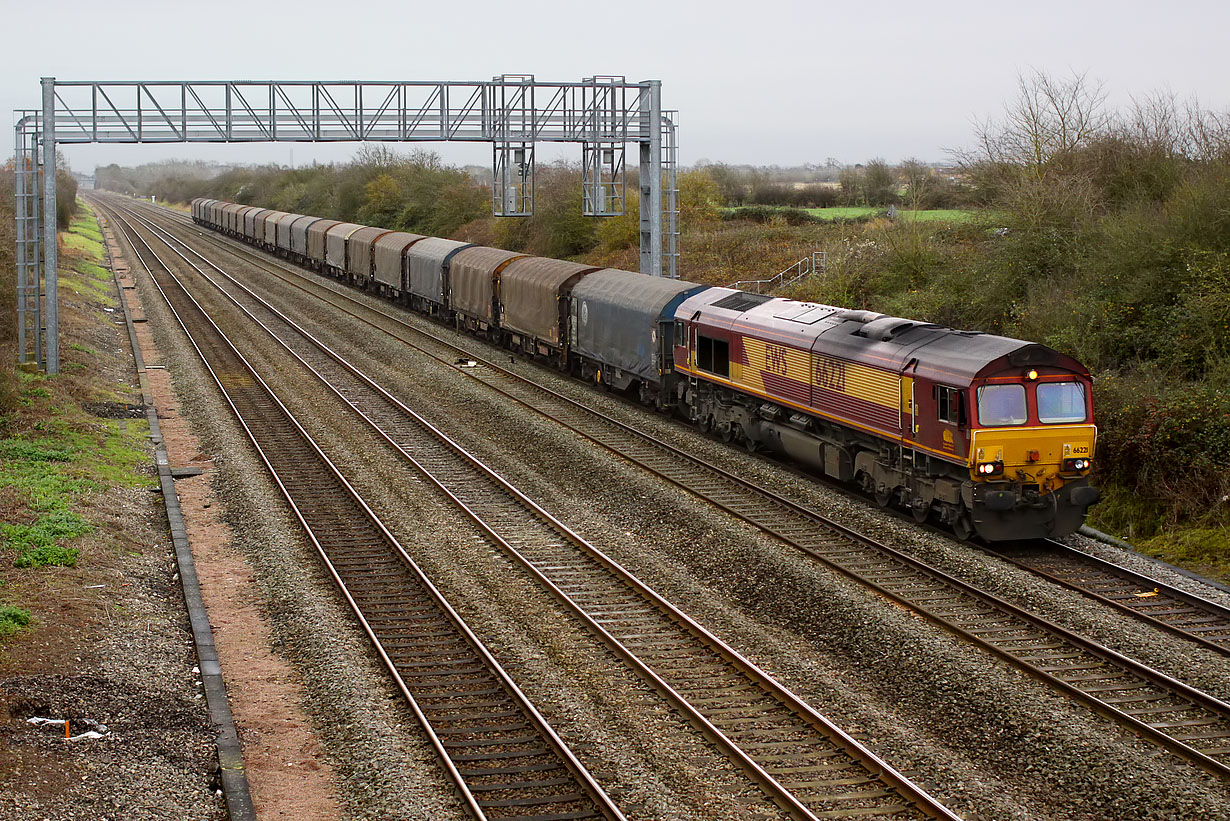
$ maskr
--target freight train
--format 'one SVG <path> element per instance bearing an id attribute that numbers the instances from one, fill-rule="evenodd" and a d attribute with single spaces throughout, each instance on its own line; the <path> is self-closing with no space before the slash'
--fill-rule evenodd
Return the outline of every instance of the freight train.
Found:
<path id="1" fill-rule="evenodd" d="M 1074 359 L 1040 344 L 895 317 L 539 257 L 461 242 L 209 199 L 196 199 L 191 209 L 194 222 L 406 305 L 464 330 L 685 418 L 728 441 L 776 451 L 817 472 L 862 487 L 881 505 L 907 508 L 919 522 L 934 520 L 950 525 L 959 537 L 999 541 L 1061 536 L 1077 531 L 1100 492 L 1088 483 L 1096 439 L 1089 372 Z"/>

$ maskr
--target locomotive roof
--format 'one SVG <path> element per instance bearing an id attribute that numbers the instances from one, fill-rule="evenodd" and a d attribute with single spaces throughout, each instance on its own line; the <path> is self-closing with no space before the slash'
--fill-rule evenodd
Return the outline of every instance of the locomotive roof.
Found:
<path id="1" fill-rule="evenodd" d="M 1088 373 L 1077 361 L 1041 344 L 986 333 L 956 330 L 942 326 L 893 317 L 881 317 L 865 323 L 849 320 L 823 334 L 816 344 L 816 351 L 895 370 L 905 370 L 915 361 L 913 375 L 956 387 L 965 387 L 975 379 L 1012 367 L 1056 366 L 1084 374 Z"/>
<path id="2" fill-rule="evenodd" d="M 909 368 L 913 359 L 915 375 L 961 388 L 980 376 L 1007 367 L 1057 366 L 1087 375 L 1087 370 L 1072 358 L 1039 344 L 980 332 L 961 331 L 921 321 L 743 292 L 727 288 L 711 288 L 686 299 L 676 312 L 677 319 L 697 320 L 705 325 L 812 350 L 819 353 L 898 372 Z"/>

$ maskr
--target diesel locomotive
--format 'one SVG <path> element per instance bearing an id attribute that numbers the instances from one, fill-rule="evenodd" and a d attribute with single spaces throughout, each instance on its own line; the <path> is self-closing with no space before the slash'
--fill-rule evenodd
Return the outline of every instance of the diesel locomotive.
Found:
<path id="1" fill-rule="evenodd" d="M 780 453 L 833 479 L 860 484 L 881 506 L 904 506 L 919 520 L 948 523 L 959 537 L 999 541 L 1062 536 L 1076 531 L 1100 493 L 1088 483 L 1096 441 L 1090 373 L 1073 358 L 1039 344 L 890 316 L 542 258 L 460 242 L 207 199 L 192 201 L 193 221 L 391 299 L 512 349 L 686 418 L 723 439 Z"/>

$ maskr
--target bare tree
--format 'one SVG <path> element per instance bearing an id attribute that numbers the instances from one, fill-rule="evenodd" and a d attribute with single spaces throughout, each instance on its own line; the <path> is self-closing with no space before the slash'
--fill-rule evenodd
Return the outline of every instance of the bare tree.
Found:
<path id="1" fill-rule="evenodd" d="M 1105 131 L 1111 121 L 1104 109 L 1106 96 L 1102 83 L 1090 80 L 1085 74 L 1073 74 L 1069 79 L 1056 79 L 1039 71 L 1029 76 L 1019 75 L 1017 97 L 1006 106 L 1004 118 L 975 124 L 979 150 L 959 157 L 966 164 L 986 163 L 1021 166 L 1041 178 L 1049 164 L 1087 143 Z"/>
<path id="2" fill-rule="evenodd" d="M 1169 156 L 1186 154 L 1185 118 L 1173 93 L 1161 92 L 1138 98 L 1133 98 L 1132 108 L 1117 130 L 1121 136 L 1129 141 L 1154 150 L 1158 150 Z"/>
<path id="3" fill-rule="evenodd" d="M 839 176 L 839 183 L 842 194 L 842 201 L 847 205 L 857 205 L 863 200 L 863 170 L 861 166 L 846 166 L 841 169 Z"/>
<path id="4" fill-rule="evenodd" d="M 1201 107 L 1195 98 L 1182 102 L 1172 92 L 1164 91 L 1133 99 L 1132 107 L 1117 129 L 1117 135 L 1131 143 L 1171 158 L 1206 162 L 1226 157 L 1230 152 L 1230 115 L 1210 111 Z"/>
<path id="5" fill-rule="evenodd" d="M 363 143 L 357 152 L 351 164 L 359 166 L 368 166 L 376 172 L 387 172 L 406 162 L 404 157 L 393 148 L 383 143 Z"/>
<path id="6" fill-rule="evenodd" d="M 898 167 L 898 174 L 906 189 L 906 196 L 911 208 L 918 209 L 923 198 L 932 185 L 934 175 L 930 167 L 916 158 L 910 158 L 903 161 Z"/>
<path id="7" fill-rule="evenodd" d="M 1230 114 L 1213 112 L 1201 108 L 1196 101 L 1192 99 L 1185 107 L 1182 120 L 1183 140 L 1190 158 L 1207 161 L 1230 158 Z"/>

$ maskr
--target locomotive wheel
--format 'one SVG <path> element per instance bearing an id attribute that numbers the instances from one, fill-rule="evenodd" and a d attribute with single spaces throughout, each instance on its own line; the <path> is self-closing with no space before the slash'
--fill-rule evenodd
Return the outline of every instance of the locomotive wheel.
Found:
<path id="1" fill-rule="evenodd" d="M 720 427 L 720 434 L 723 441 L 727 443 L 731 442 L 736 438 L 737 430 L 737 426 L 733 423 L 728 423 Z"/>
<path id="2" fill-rule="evenodd" d="M 874 493 L 875 488 L 875 484 L 870 474 L 860 471 L 856 477 L 856 481 L 864 492 L 870 495 Z"/>
<path id="3" fill-rule="evenodd" d="M 749 437 L 744 437 L 744 445 L 748 453 L 754 453 L 758 451 L 759 447 L 759 442 L 756 440 Z"/>
<path id="4" fill-rule="evenodd" d="M 928 520 L 930 512 L 930 505 L 916 506 L 911 505 L 911 512 L 915 521 L 921 524 L 926 522 Z"/>
<path id="5" fill-rule="evenodd" d="M 973 524 L 968 511 L 962 508 L 953 524 L 953 529 L 956 536 L 963 541 L 969 540 L 973 536 L 974 532 Z"/>
<path id="6" fill-rule="evenodd" d="M 881 507 L 887 508 L 892 501 L 894 493 L 894 489 L 885 487 L 883 489 L 877 488 L 874 494 L 875 502 Z"/>

